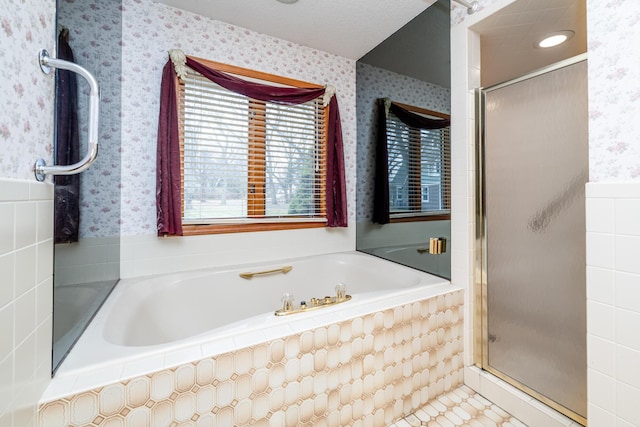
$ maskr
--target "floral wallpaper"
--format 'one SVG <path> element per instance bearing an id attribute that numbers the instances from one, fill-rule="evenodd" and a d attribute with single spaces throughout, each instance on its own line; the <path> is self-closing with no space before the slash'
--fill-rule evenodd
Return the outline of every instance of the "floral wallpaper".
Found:
<path id="1" fill-rule="evenodd" d="M 446 88 L 359 62 L 357 66 L 357 117 L 358 141 L 357 153 L 358 157 L 357 172 L 357 222 L 370 220 L 372 216 L 375 162 L 375 145 L 376 99 L 386 97 L 395 101 L 445 113 L 450 113 L 450 90 Z"/>
<path id="2" fill-rule="evenodd" d="M 640 181 L 640 100 L 640 51 L 635 47 L 640 36 L 640 3 L 636 0 L 586 0 L 587 8 L 589 87 L 589 137 L 590 181 Z M 469 16 L 465 8 L 452 1 L 451 24 L 456 25 L 462 23 Z M 500 0 L 478 0 L 480 10 Z"/>
<path id="3" fill-rule="evenodd" d="M 462 5 L 454 1 L 456 0 L 451 0 L 451 13 L 450 17 L 452 25 L 456 25 L 462 23 L 468 15 L 468 9 Z M 499 0 L 478 0 L 478 11 L 491 4 Z"/>
<path id="4" fill-rule="evenodd" d="M 355 183 L 355 61 L 275 38 L 146 0 L 123 0 L 122 123 L 122 235 L 155 234 L 156 227 L 155 198 L 155 160 L 159 94 L 161 70 L 167 59 L 167 50 L 179 47 L 188 54 L 213 60 L 321 84 L 328 83 L 336 86 L 341 115 L 344 141 L 350 221 L 354 219 Z"/>
<path id="5" fill-rule="evenodd" d="M 0 117 L 0 177 L 16 179 L 34 180 L 33 165 L 38 158 L 44 158 L 50 165 L 53 151 L 53 134 L 54 86 L 53 73 L 47 75 L 42 72 L 38 63 L 38 51 L 45 47 L 51 54 L 55 47 L 55 0 L 43 0 L 25 7 L 24 0 L 0 0 L 0 38 L 2 45 L 0 52 L 0 102 L 3 108 Z"/>
<path id="6" fill-rule="evenodd" d="M 118 236 L 120 232 L 120 196 L 121 102 L 121 74 L 122 54 L 121 49 L 122 27 L 122 14 L 119 1 L 84 1 L 81 7 L 75 0 L 58 0 L 58 23 L 69 29 L 70 36 L 69 43 L 73 50 L 75 62 L 89 70 L 97 78 L 100 88 L 100 119 L 98 139 L 99 145 L 99 153 L 95 163 L 81 175 L 81 209 L 80 238 Z M 89 86 L 79 77 L 78 105 L 79 129 L 81 145 L 81 157 L 86 153 L 88 131 L 87 126 Z"/>
<path id="7" fill-rule="evenodd" d="M 640 181 L 640 51 L 637 47 L 637 43 L 640 38 L 640 3 L 636 0 L 613 0 L 609 1 L 587 0 L 589 75 L 589 133 L 590 181 Z"/>

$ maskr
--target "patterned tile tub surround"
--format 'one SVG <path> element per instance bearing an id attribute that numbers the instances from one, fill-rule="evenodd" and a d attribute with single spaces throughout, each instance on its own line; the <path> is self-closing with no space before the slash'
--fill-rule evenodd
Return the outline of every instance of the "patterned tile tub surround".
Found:
<path id="1" fill-rule="evenodd" d="M 40 427 L 75 426 L 237 426 L 386 426 L 413 412 L 434 398 L 462 384 L 462 360 L 463 290 L 453 292 L 307 331 L 251 347 L 215 356 L 42 404 L 40 410 Z"/>

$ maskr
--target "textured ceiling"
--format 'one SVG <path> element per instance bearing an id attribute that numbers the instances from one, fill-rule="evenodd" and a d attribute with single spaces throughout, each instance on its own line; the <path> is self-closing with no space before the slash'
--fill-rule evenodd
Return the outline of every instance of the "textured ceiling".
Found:
<path id="1" fill-rule="evenodd" d="M 486 87 L 495 84 L 503 82 L 565 59 L 587 52 L 586 5 L 585 0 L 518 0 L 477 24 L 472 29 L 481 35 L 481 49 L 482 85 Z M 575 32 L 575 37 L 561 45 L 546 49 L 535 48 L 533 44 L 547 34 L 563 30 L 571 30 Z"/>
<path id="2" fill-rule="evenodd" d="M 437 0 L 301 0 L 288 6 L 275 0 L 155 0 L 161 3 L 317 49 L 357 60 L 365 55 L 364 62 L 446 87 L 449 76 L 449 28 L 441 17 L 434 20 L 444 0 L 429 8 Z M 586 38 L 586 0 L 518 0 L 472 27 L 481 36 L 482 60 L 482 85 L 486 87 L 524 74 L 587 51 Z M 544 34 L 567 29 L 573 30 L 576 34 L 568 43 L 549 49 L 534 48 L 533 44 Z"/>
<path id="3" fill-rule="evenodd" d="M 358 59 L 434 3 L 434 0 L 301 0 L 293 4 L 284 4 L 274 0 L 157 0 L 157 2 L 279 38 L 352 59 Z"/>

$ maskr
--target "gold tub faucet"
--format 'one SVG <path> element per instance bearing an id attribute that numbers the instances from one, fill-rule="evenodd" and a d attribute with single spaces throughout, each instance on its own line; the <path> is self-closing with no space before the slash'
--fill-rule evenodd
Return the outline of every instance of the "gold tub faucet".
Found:
<path id="1" fill-rule="evenodd" d="M 283 294 L 282 299 L 283 305 L 281 309 L 276 310 L 274 314 L 277 316 L 281 316 L 309 311 L 321 308 L 338 304 L 344 302 L 349 301 L 352 297 L 346 294 L 346 287 L 343 283 L 336 285 L 336 295 L 332 297 L 330 296 L 326 296 L 322 298 L 312 298 L 307 301 L 301 301 L 297 308 L 294 304 L 293 297 L 290 293 Z"/>

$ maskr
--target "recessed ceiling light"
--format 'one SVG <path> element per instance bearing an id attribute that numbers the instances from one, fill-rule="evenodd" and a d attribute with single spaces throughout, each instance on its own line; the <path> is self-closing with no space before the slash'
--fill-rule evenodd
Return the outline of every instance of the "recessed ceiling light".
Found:
<path id="1" fill-rule="evenodd" d="M 276 0 L 279 1 L 281 3 L 288 4 L 292 4 L 297 2 L 299 0 Z"/>
<path id="2" fill-rule="evenodd" d="M 556 46 L 561 44 L 565 42 L 573 37 L 575 33 L 570 30 L 564 30 L 545 35 L 542 39 L 535 43 L 535 47 L 543 48 L 547 48 Z"/>

